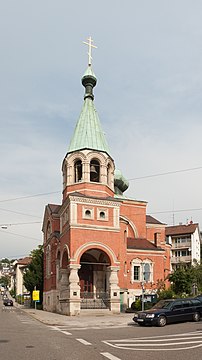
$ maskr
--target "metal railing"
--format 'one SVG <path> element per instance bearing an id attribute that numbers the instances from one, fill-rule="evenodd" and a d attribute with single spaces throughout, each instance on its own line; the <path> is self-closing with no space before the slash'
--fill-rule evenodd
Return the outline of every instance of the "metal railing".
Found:
<path id="1" fill-rule="evenodd" d="M 109 307 L 109 293 L 107 292 L 101 292 L 97 293 L 89 292 L 82 292 L 80 293 L 81 301 L 81 309 L 108 309 Z"/>
<path id="2" fill-rule="evenodd" d="M 171 257 L 171 263 L 176 264 L 180 263 L 184 263 L 191 262 L 191 256 L 182 256 L 178 257 Z"/>

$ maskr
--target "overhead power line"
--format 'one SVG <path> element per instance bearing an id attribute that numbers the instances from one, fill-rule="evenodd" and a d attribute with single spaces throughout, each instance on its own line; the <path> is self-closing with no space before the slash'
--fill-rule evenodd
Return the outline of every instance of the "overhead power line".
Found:
<path id="1" fill-rule="evenodd" d="M 138 180 L 142 179 L 155 177 L 168 175 L 173 174 L 185 172 L 193 171 L 202 169 L 202 166 L 199 167 L 191 168 L 178 170 L 166 172 L 164 173 L 160 173 L 149 175 L 144 176 L 140 177 L 132 178 L 128 179 L 129 181 Z"/>
<path id="2" fill-rule="evenodd" d="M 143 179 L 155 177 L 162 176 L 179 173 L 193 171 L 202 169 L 202 165 L 198 167 L 190 168 L 178 170 L 170 171 L 162 173 L 158 173 L 149 175 L 142 176 L 140 177 L 136 177 L 128 179 L 127 180 L 131 181 Z M 61 191 L 55 191 L 53 192 L 41 193 L 30 195 L 19 197 L 8 199 L 0 200 L 0 202 L 6 202 L 19 200 L 26 199 L 43 196 L 54 194 L 61 193 Z"/>
<path id="3" fill-rule="evenodd" d="M 39 216 L 29 214 L 25 213 L 18 212 L 11 210 L 0 208 L 0 211 L 10 212 L 13 213 L 26 216 L 31 217 L 33 217 L 41 219 L 41 217 Z"/>
<path id="4" fill-rule="evenodd" d="M 8 234 L 21 237 L 28 239 L 37 240 L 35 241 L 40 241 L 41 242 L 42 240 L 43 239 L 39 240 L 39 239 L 28 236 L 23 235 L 7 231 L 8 230 L 0 230 L 0 232 L 3 232 L 4 234 Z"/>
<path id="5" fill-rule="evenodd" d="M 171 213 L 186 212 L 190 211 L 188 212 L 198 211 L 202 211 L 202 208 L 194 208 L 192 209 L 187 209 L 171 210 L 164 211 L 154 212 L 149 213 L 152 214 L 156 214 Z"/>
<path id="6" fill-rule="evenodd" d="M 0 226 L 11 226 L 22 225 L 37 224 L 41 223 L 41 221 L 36 221 L 38 222 L 30 222 L 16 223 L 6 223 L 0 224 Z"/>
<path id="7" fill-rule="evenodd" d="M 32 198 L 37 197 L 44 196 L 57 193 L 60 193 L 60 191 L 56 191 L 54 192 L 42 193 L 31 195 L 25 196 L 14 198 L 2 200 L 0 200 L 0 202 L 6 202 L 19 200 L 24 199 Z"/>

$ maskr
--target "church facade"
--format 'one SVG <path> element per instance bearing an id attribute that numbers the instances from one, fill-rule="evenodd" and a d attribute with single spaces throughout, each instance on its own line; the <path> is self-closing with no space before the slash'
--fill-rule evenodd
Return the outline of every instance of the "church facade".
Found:
<path id="1" fill-rule="evenodd" d="M 90 62 L 82 79 L 82 83 L 85 89 L 83 106 L 71 140 L 68 151 L 62 163 L 63 189 L 62 204 L 48 204 L 45 209 L 43 225 L 44 241 L 44 285 L 43 304 L 44 310 L 69 315 L 77 315 L 85 308 L 104 308 L 114 313 L 118 313 L 136 299 L 143 295 L 148 297 L 155 294 L 158 282 L 165 280 L 170 270 L 170 247 L 165 240 L 165 225 L 152 217 L 146 214 L 147 202 L 128 198 L 124 194 L 129 185 L 127 181 L 116 167 L 104 135 L 94 103 L 93 89 L 97 81 Z"/>

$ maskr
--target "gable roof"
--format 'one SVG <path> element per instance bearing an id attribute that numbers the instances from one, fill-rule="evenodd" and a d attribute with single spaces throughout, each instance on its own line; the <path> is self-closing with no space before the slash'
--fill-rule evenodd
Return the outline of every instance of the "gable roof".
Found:
<path id="1" fill-rule="evenodd" d="M 166 236 L 177 235 L 191 234 L 195 232 L 195 231 L 198 227 L 198 223 L 194 224 L 182 225 L 173 226 L 170 226 L 165 228 L 165 232 Z"/>
<path id="2" fill-rule="evenodd" d="M 27 265 L 31 263 L 32 259 L 31 257 L 27 257 L 19 259 L 18 259 L 16 264 L 19 265 L 17 264 L 22 265 Z"/>
<path id="3" fill-rule="evenodd" d="M 144 238 L 136 238 L 138 239 L 132 238 L 127 238 L 127 249 L 147 250 L 157 251 L 161 250 L 160 251 L 164 249 L 157 247 L 156 246 L 156 245 Z"/>
<path id="4" fill-rule="evenodd" d="M 146 223 L 151 224 L 155 224 L 164 225 L 166 224 L 162 223 L 161 222 L 150 215 L 146 215 Z"/>

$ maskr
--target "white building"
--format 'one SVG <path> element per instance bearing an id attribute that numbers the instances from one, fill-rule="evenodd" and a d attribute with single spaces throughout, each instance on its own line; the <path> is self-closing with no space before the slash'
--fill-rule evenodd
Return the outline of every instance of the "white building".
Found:
<path id="1" fill-rule="evenodd" d="M 14 267 L 13 278 L 14 276 L 13 282 L 16 294 L 17 295 L 22 295 L 26 293 L 27 291 L 23 283 L 23 274 L 28 265 L 31 261 L 31 257 L 25 257 L 25 258 L 17 260 L 15 261 L 13 265 Z"/>
<path id="2" fill-rule="evenodd" d="M 181 265 L 188 266 L 194 265 L 195 262 L 200 263 L 201 236 L 200 235 L 199 224 L 195 223 L 196 224 L 192 223 L 192 222 L 186 225 L 182 225 L 172 226 L 166 227 L 166 239 L 167 243 L 171 245 L 171 267 L 173 271 Z"/>

